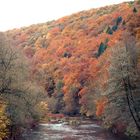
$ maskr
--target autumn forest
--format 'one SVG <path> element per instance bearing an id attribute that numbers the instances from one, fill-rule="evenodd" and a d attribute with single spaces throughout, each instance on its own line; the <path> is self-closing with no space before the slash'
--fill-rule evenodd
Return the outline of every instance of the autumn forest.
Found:
<path id="1" fill-rule="evenodd" d="M 80 12 L 55 20 L 44 23 L 32 25 L 28 27 L 10 30 L 0 33 L 0 140 L 19 140 L 18 136 L 26 129 L 32 128 L 37 125 L 40 121 L 49 121 L 53 115 L 58 116 L 71 116 L 69 117 L 81 116 L 100 121 L 103 128 L 116 135 L 119 135 L 138 140 L 140 137 L 140 49 L 140 1 L 138 0 L 123 3 Z"/>

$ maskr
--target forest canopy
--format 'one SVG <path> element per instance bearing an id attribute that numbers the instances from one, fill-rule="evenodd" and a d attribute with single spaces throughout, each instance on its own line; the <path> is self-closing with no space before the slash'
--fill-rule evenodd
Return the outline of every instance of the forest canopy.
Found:
<path id="1" fill-rule="evenodd" d="M 37 121 L 42 117 L 44 110 L 40 110 L 42 103 L 45 107 L 45 113 L 63 114 L 70 116 L 80 115 L 97 119 L 102 120 L 104 127 L 116 134 L 123 134 L 132 137 L 139 138 L 140 126 L 140 97 L 139 93 L 140 89 L 139 85 L 140 73 L 140 4 L 139 0 L 134 2 L 130 2 L 84 11 L 52 21 L 18 29 L 14 29 L 0 34 L 0 92 L 2 104 L 2 113 L 1 115 L 6 126 L 10 124 L 11 129 L 18 129 L 17 125 L 24 127 L 29 127 L 28 124 L 32 124 Z M 7 132 L 6 127 L 2 127 L 3 133 Z"/>

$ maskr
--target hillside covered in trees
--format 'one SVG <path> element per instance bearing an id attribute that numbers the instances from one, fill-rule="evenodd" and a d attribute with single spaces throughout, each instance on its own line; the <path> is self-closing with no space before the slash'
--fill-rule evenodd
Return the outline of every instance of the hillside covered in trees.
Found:
<path id="1" fill-rule="evenodd" d="M 12 45 L 16 48 L 20 48 L 20 51 L 24 53 L 29 64 L 30 73 L 29 76 L 30 81 L 36 81 L 37 89 L 33 89 L 33 91 L 42 88 L 46 96 L 46 100 L 49 112 L 54 113 L 59 113 L 72 116 L 77 115 L 84 115 L 88 117 L 94 117 L 102 120 L 105 127 L 116 133 L 139 137 L 140 131 L 140 49 L 139 51 L 140 43 L 140 1 L 136 1 L 134 2 L 130 2 L 84 11 L 56 20 L 23 28 L 10 30 L 5 33 L 12 42 Z M 3 92 L 0 87 L 0 93 Z M 1 87 L 1 78 L 0 80 L 0 85 Z M 28 82 L 24 85 L 27 86 Z"/>

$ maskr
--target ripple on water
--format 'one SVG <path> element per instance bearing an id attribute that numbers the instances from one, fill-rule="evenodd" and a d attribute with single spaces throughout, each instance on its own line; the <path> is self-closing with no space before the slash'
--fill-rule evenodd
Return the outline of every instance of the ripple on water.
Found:
<path id="1" fill-rule="evenodd" d="M 93 122 L 88 123 L 84 122 L 82 122 L 82 124 L 78 126 L 75 126 L 67 125 L 66 121 L 65 123 L 45 124 L 40 124 L 37 130 L 32 131 L 31 133 L 26 133 L 28 134 L 24 135 L 24 139 L 22 140 L 116 140 L 116 138 L 108 136 L 105 131 L 102 131 L 102 129 L 99 125 L 95 124 L 93 124 Z"/>
<path id="2" fill-rule="evenodd" d="M 75 127 L 75 129 L 68 125 L 62 124 L 40 124 L 39 130 L 35 131 L 32 132 L 32 138 L 34 139 L 26 139 L 29 140 L 97 140 L 97 138 L 93 136 L 88 135 L 90 134 L 94 134 L 95 131 L 91 129 L 92 130 L 87 130 L 85 129 L 83 130 L 77 127 L 76 129 Z M 26 137 L 28 137 L 27 135 Z"/>
<path id="3" fill-rule="evenodd" d="M 87 128 L 85 129 L 90 128 L 88 129 L 93 128 L 102 128 L 98 125 L 94 124 L 89 124 L 87 125 L 80 125 L 80 128 Z"/>
<path id="4" fill-rule="evenodd" d="M 63 123 L 61 124 L 40 124 L 40 126 L 42 126 L 48 129 L 56 131 L 62 131 L 69 132 L 73 132 L 78 131 L 73 129 L 69 126 L 68 125 L 64 125 Z"/>

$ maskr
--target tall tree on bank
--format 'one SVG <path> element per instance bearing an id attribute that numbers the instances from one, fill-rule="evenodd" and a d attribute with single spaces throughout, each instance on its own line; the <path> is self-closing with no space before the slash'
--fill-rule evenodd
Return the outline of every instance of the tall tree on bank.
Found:
<path id="1" fill-rule="evenodd" d="M 139 90 L 139 86 L 138 79 L 140 78 L 138 72 L 137 65 L 137 61 L 136 46 L 134 37 L 130 36 L 125 37 L 127 36 L 124 35 L 124 39 L 120 42 L 114 47 L 113 48 L 111 52 L 111 61 L 110 66 L 108 71 L 109 73 L 108 87 L 105 93 L 108 97 L 109 101 L 108 102 L 107 110 L 109 111 L 113 110 L 113 114 L 111 117 L 115 116 L 114 117 L 115 120 L 123 119 L 123 120 L 127 119 L 129 120 L 130 115 L 132 119 L 136 126 L 138 131 L 140 131 L 140 116 L 139 103 L 138 105 L 139 98 L 138 94 Z"/>
<path id="2" fill-rule="evenodd" d="M 9 129 L 10 133 L 10 138 L 11 140 L 15 139 L 15 136 L 19 134 L 19 130 L 23 127 L 26 128 L 28 127 L 40 118 L 42 114 L 42 109 L 40 108 L 40 104 L 42 100 L 43 92 L 43 90 L 30 80 L 30 73 L 29 66 L 26 60 L 26 59 L 22 53 L 22 51 L 17 48 L 11 46 L 11 43 L 3 33 L 0 33 L 0 96 L 2 100 L 6 103 L 6 114 L 7 116 L 10 120 L 10 125 Z"/>

